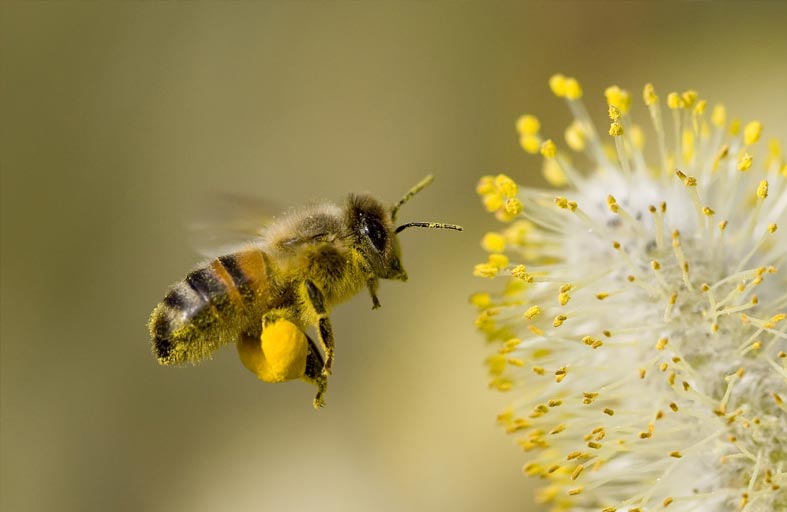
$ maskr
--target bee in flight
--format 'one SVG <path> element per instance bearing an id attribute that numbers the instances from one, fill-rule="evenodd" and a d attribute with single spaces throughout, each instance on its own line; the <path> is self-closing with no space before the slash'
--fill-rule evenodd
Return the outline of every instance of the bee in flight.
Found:
<path id="1" fill-rule="evenodd" d="M 352 297 L 365 286 L 370 294 L 373 309 L 381 307 L 376 293 L 380 279 L 406 281 L 407 275 L 402 265 L 398 234 L 408 227 L 446 228 L 461 231 L 461 227 L 452 224 L 415 222 L 395 226 L 398 209 L 433 181 L 429 175 L 389 209 L 370 195 L 349 195 L 344 209 L 328 202 L 295 210 L 263 228 L 258 239 L 240 251 L 218 257 L 190 273 L 170 290 L 152 312 L 148 325 L 154 353 L 161 365 L 196 363 L 207 358 L 221 346 L 235 342 L 243 365 L 267 383 L 301 379 L 317 386 L 314 408 L 322 407 L 334 356 L 334 337 L 329 315 L 331 307 Z M 314 328 L 319 346 L 305 333 L 309 327 Z"/>

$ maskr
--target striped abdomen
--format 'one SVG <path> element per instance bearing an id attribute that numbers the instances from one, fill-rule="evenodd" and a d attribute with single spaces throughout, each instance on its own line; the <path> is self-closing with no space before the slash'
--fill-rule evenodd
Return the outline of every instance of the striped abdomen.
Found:
<path id="1" fill-rule="evenodd" d="M 270 261 L 262 251 L 253 249 L 246 251 L 219 257 L 204 267 L 191 272 L 183 281 L 174 286 L 154 310 L 149 321 L 149 328 L 154 351 L 160 363 L 167 365 L 188 362 L 197 362 L 210 356 L 212 352 L 222 345 L 236 341 L 241 332 L 251 327 L 254 321 L 260 322 L 260 313 L 265 309 L 271 286 Z"/>

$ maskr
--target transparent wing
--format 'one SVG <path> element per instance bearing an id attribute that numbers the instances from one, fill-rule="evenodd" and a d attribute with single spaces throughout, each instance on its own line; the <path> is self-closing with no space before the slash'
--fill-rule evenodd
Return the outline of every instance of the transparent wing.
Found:
<path id="1" fill-rule="evenodd" d="M 281 208 L 272 201 L 245 194 L 221 192 L 212 194 L 195 206 L 191 219 L 195 219 L 188 225 L 192 245 L 202 256 L 211 258 L 237 251 L 251 243 L 257 242 L 266 226 L 270 224 L 276 214 L 282 212 Z"/>

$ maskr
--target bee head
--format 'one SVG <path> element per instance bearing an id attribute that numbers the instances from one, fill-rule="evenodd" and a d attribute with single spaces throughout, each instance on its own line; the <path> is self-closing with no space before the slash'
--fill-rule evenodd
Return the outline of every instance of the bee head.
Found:
<path id="1" fill-rule="evenodd" d="M 412 222 L 395 227 L 395 221 L 399 208 L 417 193 L 427 186 L 433 181 L 433 177 L 429 175 L 413 187 L 390 209 L 386 209 L 379 201 L 368 195 L 350 195 L 347 209 L 348 221 L 357 245 L 377 276 L 381 278 L 407 281 L 407 275 L 401 263 L 401 252 L 397 234 L 408 227 L 423 227 L 449 229 L 462 231 L 462 227 L 452 224 L 429 222 Z"/>
<path id="2" fill-rule="evenodd" d="M 394 225 L 389 213 L 378 200 L 368 195 L 350 195 L 348 200 L 347 215 L 347 222 L 352 232 L 356 245 L 376 276 L 385 279 L 407 281 L 407 275 L 401 263 L 401 252 Z"/>

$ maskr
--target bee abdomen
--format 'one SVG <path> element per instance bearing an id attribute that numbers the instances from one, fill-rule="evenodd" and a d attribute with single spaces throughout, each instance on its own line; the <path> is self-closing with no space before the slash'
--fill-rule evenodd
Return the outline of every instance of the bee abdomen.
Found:
<path id="1" fill-rule="evenodd" d="M 267 283 L 267 262 L 264 254 L 258 249 L 220 257 L 204 267 L 194 271 L 169 291 L 162 302 L 154 309 L 149 324 L 153 350 L 161 364 L 168 365 L 199 361 L 209 357 L 214 350 L 227 343 L 234 342 L 241 331 L 245 329 L 253 316 L 251 312 L 259 308 L 259 298 Z"/>

